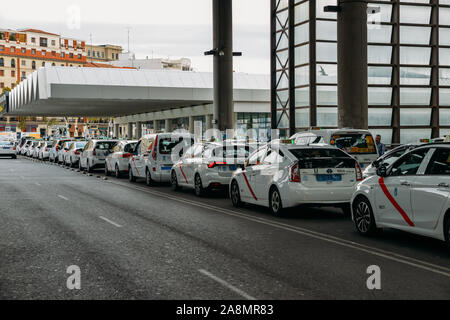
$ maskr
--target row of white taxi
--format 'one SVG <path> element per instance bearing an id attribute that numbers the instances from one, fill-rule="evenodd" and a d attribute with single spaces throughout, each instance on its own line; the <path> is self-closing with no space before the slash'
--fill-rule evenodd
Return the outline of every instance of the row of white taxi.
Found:
<path id="1" fill-rule="evenodd" d="M 342 208 L 344 214 L 351 215 L 357 231 L 363 235 L 372 235 L 382 228 L 393 228 L 446 241 L 450 249 L 450 144 L 445 143 L 402 146 L 377 160 L 377 151 L 373 138 L 369 132 L 342 130 L 324 134 L 319 131 L 297 134 L 287 141 L 274 140 L 263 144 L 250 144 L 244 141 L 196 142 L 193 136 L 188 134 L 155 134 L 146 136 L 137 141 L 102 140 L 53 142 L 60 149 L 55 151 L 63 154 L 62 158 L 51 150 L 48 157 L 72 166 L 78 164 L 79 169 L 91 171 L 97 168 L 104 168 L 106 176 L 113 174 L 118 178 L 127 175 L 131 183 L 143 178 L 149 186 L 159 182 L 169 182 L 174 190 L 192 188 L 197 196 L 204 196 L 208 190 L 228 189 L 232 203 L 236 207 L 249 203 L 268 207 L 274 215 L 282 215 L 286 208 L 302 206 L 332 206 Z"/>

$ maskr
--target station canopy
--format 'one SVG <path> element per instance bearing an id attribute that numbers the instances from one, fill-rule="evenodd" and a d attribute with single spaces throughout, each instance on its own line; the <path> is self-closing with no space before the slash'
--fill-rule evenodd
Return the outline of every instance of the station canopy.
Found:
<path id="1" fill-rule="evenodd" d="M 9 95 L 6 114 L 14 116 L 26 116 L 113 117 L 123 116 L 177 108 L 209 104 L 213 103 L 213 74 L 202 72 L 155 70 L 148 70 L 101 68 L 88 68 L 47 66 L 39 69 L 22 81 Z M 255 102 L 267 102 L 270 98 L 270 81 L 268 75 L 254 75 L 239 73 L 234 73 L 234 101 Z"/>

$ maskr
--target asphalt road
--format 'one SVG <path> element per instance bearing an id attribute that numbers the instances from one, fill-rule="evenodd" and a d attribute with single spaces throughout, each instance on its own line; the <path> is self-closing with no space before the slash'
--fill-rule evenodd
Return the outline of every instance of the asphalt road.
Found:
<path id="1" fill-rule="evenodd" d="M 450 257 L 442 242 L 393 230 L 385 230 L 376 238 L 365 238 L 357 234 L 351 221 L 338 210 L 330 208 L 314 209 L 294 208 L 286 218 L 273 218 L 266 209 L 255 206 L 234 209 L 224 193 L 199 199 L 189 189 L 174 193 L 168 186 L 160 185 L 148 188 L 143 182 L 131 183 L 113 178 L 104 181 L 101 171 L 91 176 L 50 164 L 20 158 L 16 160 L 0 159 L 0 299 L 450 299 Z M 381 274 L 381 290 L 368 290 L 366 283 L 368 277 L 367 268 L 372 265 L 380 266 Z M 67 286 L 68 266 L 78 266 L 81 273 L 81 290 L 69 290 Z"/>

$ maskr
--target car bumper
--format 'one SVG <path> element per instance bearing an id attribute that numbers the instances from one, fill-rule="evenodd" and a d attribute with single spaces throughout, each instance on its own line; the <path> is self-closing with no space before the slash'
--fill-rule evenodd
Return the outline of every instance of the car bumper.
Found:
<path id="1" fill-rule="evenodd" d="M 305 187 L 300 184 L 296 187 L 292 182 L 284 191 L 285 196 L 283 196 L 283 200 L 285 207 L 290 207 L 302 204 L 330 205 L 350 203 L 353 194 L 355 190 L 355 186 L 349 187 L 316 188 L 309 188 Z"/>

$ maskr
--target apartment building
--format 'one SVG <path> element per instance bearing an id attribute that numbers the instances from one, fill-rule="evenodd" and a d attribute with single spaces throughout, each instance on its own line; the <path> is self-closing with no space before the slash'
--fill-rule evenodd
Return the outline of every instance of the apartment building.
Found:
<path id="1" fill-rule="evenodd" d="M 91 63 L 102 63 L 119 60 L 119 56 L 123 50 L 121 46 L 107 44 L 105 45 L 86 45 L 87 60 Z"/>

